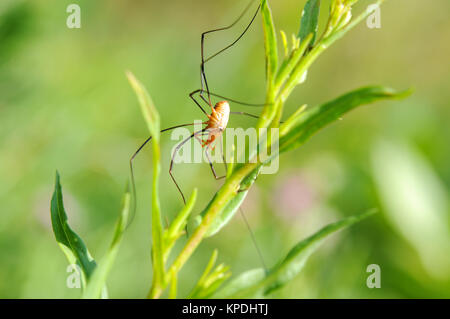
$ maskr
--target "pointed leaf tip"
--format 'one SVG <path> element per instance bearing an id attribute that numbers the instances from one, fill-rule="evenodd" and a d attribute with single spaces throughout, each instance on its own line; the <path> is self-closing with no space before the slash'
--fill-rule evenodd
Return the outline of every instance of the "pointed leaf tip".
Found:
<path id="1" fill-rule="evenodd" d="M 302 12 L 302 16 L 298 36 L 302 41 L 310 34 L 313 34 L 313 37 L 310 43 L 310 47 L 314 45 L 314 41 L 317 33 L 318 27 L 320 8 L 320 0 L 308 0 L 308 2 L 306 3 Z"/>

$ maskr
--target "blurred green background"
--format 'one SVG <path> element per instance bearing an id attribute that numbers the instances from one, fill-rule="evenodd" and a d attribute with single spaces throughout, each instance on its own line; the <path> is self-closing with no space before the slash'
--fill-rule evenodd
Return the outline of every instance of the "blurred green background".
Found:
<path id="1" fill-rule="evenodd" d="M 128 172 L 128 159 L 148 134 L 134 95 L 125 77 L 124 70 L 131 70 L 149 89 L 160 113 L 163 127 L 204 119 L 187 94 L 199 86 L 200 33 L 230 23 L 247 4 L 242 0 L 213 1 L 37 0 L 31 1 L 1 0 L 0 8 L 0 298 L 72 298 L 80 296 L 80 290 L 66 288 L 67 261 L 54 240 L 49 217 L 49 206 L 56 169 L 61 173 L 66 206 L 71 224 L 85 241 L 96 260 L 104 254 L 111 238 Z M 300 149 L 282 156 L 278 175 L 262 175 L 243 206 L 268 265 L 273 265 L 298 241 L 332 221 L 376 207 L 380 208 L 380 214 L 331 238 L 310 260 L 298 278 L 273 296 L 279 298 L 450 298 L 450 224 L 449 220 L 450 160 L 450 111 L 448 104 L 450 97 L 450 1 L 395 0 L 386 2 L 381 11 L 382 29 L 370 29 L 363 23 L 326 52 L 310 70 L 307 82 L 295 91 L 286 108 L 287 115 L 304 103 L 313 106 L 361 86 L 383 84 L 397 89 L 416 88 L 413 96 L 403 101 L 383 102 L 359 109 L 321 132 Z M 136 162 L 139 203 L 136 218 L 126 235 L 108 282 L 112 298 L 143 298 L 150 287 L 150 150 L 146 150 Z M 260 16 L 249 32 L 237 46 L 208 64 L 207 69 L 211 90 L 241 100 L 258 103 L 264 99 L 264 54 Z M 227 263 L 235 275 L 261 265 L 243 220 L 238 216 L 217 236 L 206 239 L 180 274 L 181 295 L 188 292 L 200 275 L 213 249 L 219 248 L 219 261 Z M 212 176 L 207 164 L 182 164 L 175 167 L 175 174 L 187 195 L 197 186 L 201 192 L 195 211 L 199 213 L 220 185 Z M 183 205 L 167 173 L 169 156 L 174 143 L 166 135 L 163 139 L 163 170 L 161 184 L 162 211 L 170 219 Z M 277 28 L 297 34 L 303 0 L 278 0 L 271 3 Z M 211 53 L 227 44 L 239 32 L 239 28 L 207 38 L 207 51 Z M 68 29 L 66 8 L 72 2 L 81 6 L 82 29 Z M 370 289 L 366 286 L 367 268 L 371 263 L 381 266 L 381 289 Z M 252 119 L 233 117 L 228 126 L 249 126 L 255 123 Z M 259 111 L 232 104 L 233 110 Z M 360 10 L 372 2 L 362 0 L 355 10 Z"/>

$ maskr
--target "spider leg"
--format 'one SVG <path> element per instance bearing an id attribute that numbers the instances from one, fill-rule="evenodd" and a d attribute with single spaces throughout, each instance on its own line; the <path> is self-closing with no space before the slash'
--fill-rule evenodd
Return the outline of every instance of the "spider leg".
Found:
<path id="1" fill-rule="evenodd" d="M 203 129 L 193 133 L 193 134 L 181 142 L 176 146 L 174 151 L 172 155 L 169 169 L 169 173 L 171 177 L 182 197 L 184 204 L 186 204 L 186 200 L 184 195 L 179 185 L 175 179 L 172 173 L 174 162 L 175 157 L 178 152 L 183 145 L 191 139 L 199 134 L 203 133 L 207 129 Z"/>
<path id="2" fill-rule="evenodd" d="M 218 51 L 209 57 L 205 58 L 204 48 L 205 36 L 208 34 L 229 29 L 236 25 L 250 8 L 254 1 L 255 0 L 251 0 L 245 9 L 241 14 L 232 24 L 228 26 L 207 31 L 202 33 L 201 38 L 201 61 L 200 70 L 201 86 L 200 97 L 207 103 L 212 106 L 208 83 L 206 77 L 205 68 L 205 64 L 212 59 L 225 51 L 230 48 L 234 45 L 243 37 L 250 27 L 255 19 L 260 9 L 261 4 L 259 4 L 257 9 L 250 22 L 244 30 L 232 43 L 228 45 L 224 48 Z M 208 100 L 203 96 L 203 92 L 205 92 L 205 87 L 208 96 Z"/>
<path id="3" fill-rule="evenodd" d="M 209 143 L 206 147 L 205 152 L 205 154 L 209 162 L 210 167 L 215 179 L 218 180 L 222 179 L 226 177 L 226 175 L 222 176 L 218 176 L 214 168 L 214 166 L 210 157 L 210 155 L 208 151 L 211 151 L 211 148 Z"/>
<path id="4" fill-rule="evenodd" d="M 144 142 L 135 152 L 131 157 L 129 161 L 131 189 L 133 201 L 132 202 L 131 217 L 128 223 L 127 227 L 131 224 L 134 219 L 136 213 L 137 205 L 137 198 L 135 181 L 134 170 L 133 162 L 142 149 L 151 141 L 152 137 L 153 136 L 149 136 Z M 190 123 L 188 124 L 184 124 L 178 125 L 164 129 L 160 131 L 161 133 L 169 131 L 177 128 L 189 126 L 196 124 L 194 123 Z"/>

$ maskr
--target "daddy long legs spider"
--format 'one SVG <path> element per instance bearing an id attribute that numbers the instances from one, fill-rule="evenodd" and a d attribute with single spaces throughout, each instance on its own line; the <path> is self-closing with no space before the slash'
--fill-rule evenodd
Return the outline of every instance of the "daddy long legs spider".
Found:
<path id="1" fill-rule="evenodd" d="M 212 162 L 209 157 L 209 153 L 212 149 L 212 143 L 219 138 L 227 126 L 230 115 L 242 115 L 254 118 L 259 118 L 258 116 L 242 111 L 235 112 L 230 110 L 230 103 L 241 104 L 239 105 L 258 107 L 264 106 L 266 104 L 255 104 L 242 102 L 213 93 L 209 89 L 208 83 L 205 70 L 205 64 L 237 43 L 245 34 L 250 28 L 259 12 L 261 6 L 259 3 L 250 21 L 246 26 L 242 33 L 232 42 L 220 50 L 208 57 L 205 57 L 205 52 L 204 47 L 206 35 L 230 29 L 236 25 L 241 20 L 254 4 L 255 0 L 251 0 L 247 6 L 237 19 L 231 24 L 225 27 L 210 30 L 202 33 L 201 38 L 201 59 L 200 68 L 201 88 L 190 93 L 189 96 L 206 116 L 207 120 L 203 124 L 207 125 L 201 130 L 194 132 L 187 138 L 180 142 L 175 148 L 170 162 L 169 173 L 185 204 L 186 200 L 184 194 L 181 189 L 173 174 L 174 160 L 177 153 L 190 139 L 195 138 L 202 141 L 202 147 L 205 147 L 205 154 L 208 159 L 213 174 L 216 179 L 224 178 L 217 175 Z M 133 196 L 136 203 L 136 194 L 134 177 L 133 162 L 136 157 L 146 144 L 152 140 L 151 135 L 137 150 L 130 159 L 130 167 Z M 161 133 L 173 130 L 180 127 L 193 126 L 194 123 L 176 125 L 162 130 Z M 212 96 L 223 100 L 217 103 L 213 106 L 211 99 Z M 210 107 L 210 115 L 201 104 L 203 101 L 209 109 Z M 207 135 L 207 139 L 203 141 L 204 135 Z M 201 100 L 195 97 L 198 94 Z M 137 208 L 133 207 L 133 211 Z M 206 98 L 203 93 L 206 93 Z"/>
<path id="2" fill-rule="evenodd" d="M 202 124 L 206 126 L 200 130 L 194 132 L 187 138 L 183 140 L 176 146 L 172 155 L 169 170 L 169 174 L 181 196 L 185 205 L 186 199 L 180 187 L 173 174 L 174 159 L 180 149 L 190 140 L 194 138 L 200 141 L 205 149 L 205 154 L 208 159 L 210 167 L 215 179 L 220 179 L 226 176 L 219 177 L 216 173 L 214 166 L 210 158 L 209 153 L 212 149 L 212 145 L 214 141 L 219 139 L 227 126 L 230 115 L 241 115 L 253 118 L 259 118 L 258 116 L 242 111 L 230 111 L 230 103 L 256 107 L 261 107 L 267 104 L 255 104 L 242 102 L 210 92 L 205 70 L 205 64 L 232 47 L 243 37 L 250 28 L 257 16 L 262 5 L 259 3 L 249 22 L 244 29 L 236 39 L 222 49 L 207 57 L 205 57 L 204 45 L 206 36 L 213 33 L 231 29 L 240 21 L 251 8 L 256 0 L 251 0 L 247 6 L 237 19 L 233 23 L 228 26 L 207 31 L 201 34 L 201 51 L 200 78 L 201 88 L 190 93 L 189 96 L 207 118 Z M 131 222 L 135 215 L 137 199 L 133 167 L 133 161 L 146 144 L 150 142 L 152 138 L 151 135 L 137 150 L 130 159 L 131 186 L 134 199 Z M 249 224 L 241 208 L 239 208 L 240 212 L 249 231 L 262 263 L 267 270 L 262 255 Z M 177 125 L 161 130 L 161 133 L 188 126 L 192 126 L 196 123 L 190 123 Z M 212 96 L 222 100 L 213 105 L 211 98 Z M 200 103 L 205 103 L 210 110 L 210 115 Z M 226 161 L 222 150 L 221 149 L 224 163 L 226 168 Z M 205 135 L 207 136 L 206 140 L 202 140 Z M 200 101 L 196 96 L 198 93 Z"/>

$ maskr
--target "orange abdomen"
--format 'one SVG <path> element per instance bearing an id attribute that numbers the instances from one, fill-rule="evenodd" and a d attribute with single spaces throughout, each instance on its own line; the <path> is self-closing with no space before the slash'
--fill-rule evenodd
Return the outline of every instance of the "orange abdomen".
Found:
<path id="1" fill-rule="evenodd" d="M 214 142 L 217 136 L 219 136 L 225 130 L 228 123 L 230 111 L 230 107 L 227 101 L 221 101 L 216 104 L 213 111 L 210 116 L 206 128 L 209 132 L 208 139 L 204 142 L 203 146 L 208 145 Z"/>

